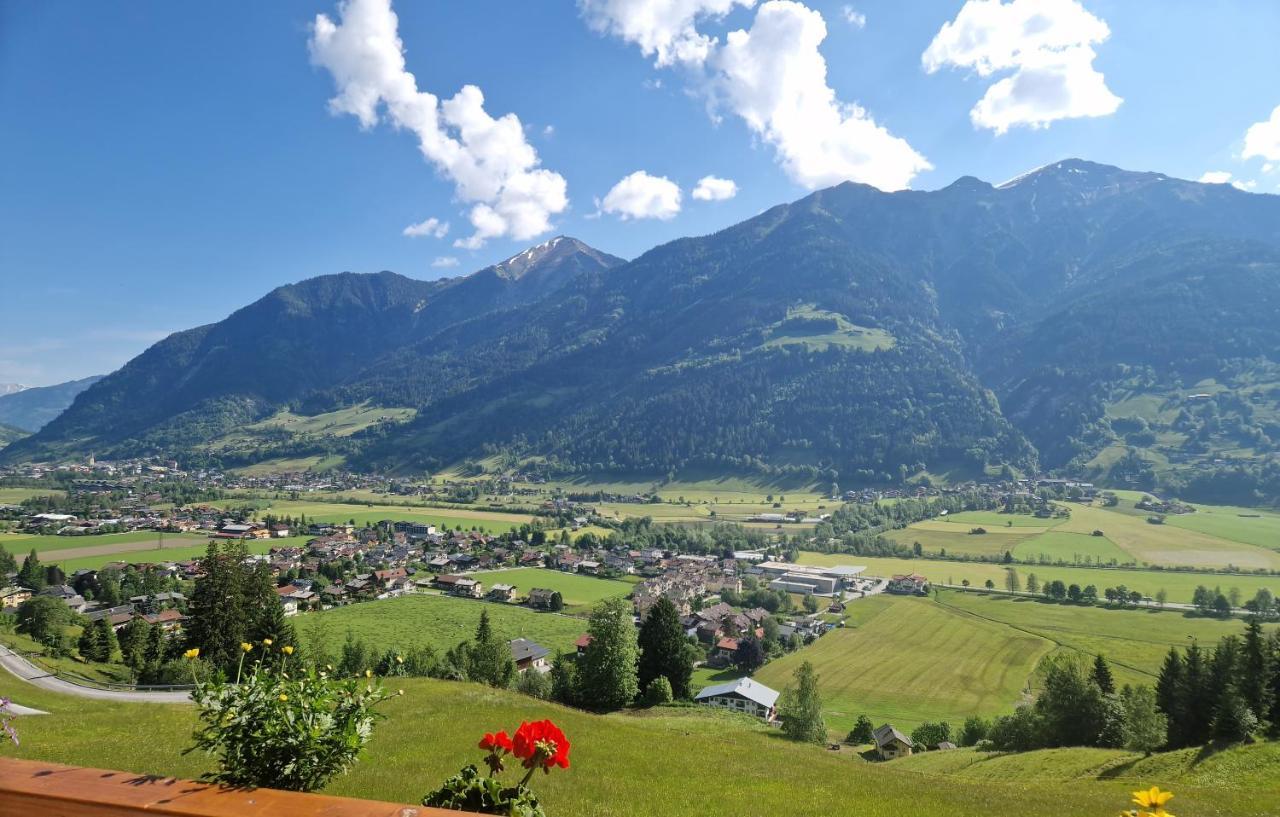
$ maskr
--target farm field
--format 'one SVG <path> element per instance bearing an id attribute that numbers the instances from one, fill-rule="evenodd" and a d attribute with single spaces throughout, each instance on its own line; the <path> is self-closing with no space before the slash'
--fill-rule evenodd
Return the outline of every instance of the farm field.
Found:
<path id="1" fill-rule="evenodd" d="M 19 558 L 34 548 L 44 561 L 44 554 L 50 554 L 50 558 L 57 559 L 61 553 L 72 559 L 93 554 L 82 552 L 88 550 L 108 552 L 124 552 L 151 549 L 155 549 L 158 543 L 163 543 L 166 550 L 171 546 L 180 547 L 209 541 L 206 535 L 167 533 L 162 536 L 154 531 L 136 531 L 125 533 L 78 536 L 0 534 L 0 545 Z"/>
<path id="2" fill-rule="evenodd" d="M 506 570 L 484 571 L 468 574 L 482 582 L 487 589 L 497 582 L 516 586 L 517 598 L 523 598 L 531 588 L 543 588 L 560 592 L 568 607 L 589 607 L 607 598 L 630 595 L 633 585 L 623 581 L 599 578 L 588 575 L 573 574 L 545 568 L 519 568 Z"/>
<path id="3" fill-rule="evenodd" d="M 170 547 L 166 538 L 164 550 L 147 549 L 120 550 L 92 555 L 85 555 L 69 558 L 68 551 L 55 551 L 47 558 L 42 557 L 42 562 L 58 564 L 67 574 L 79 569 L 97 569 L 108 563 L 116 561 L 135 562 L 182 561 L 202 557 L 207 551 L 208 538 L 200 538 L 197 544 L 184 543 L 180 546 Z M 274 547 L 296 546 L 306 542 L 305 537 L 293 537 L 284 539 L 262 540 L 249 540 L 245 542 L 247 551 L 252 554 L 264 554 Z"/>
<path id="4" fill-rule="evenodd" d="M 857 625 L 834 630 L 809 646 L 767 664 L 753 677 L 780 691 L 790 683 L 793 671 L 804 661 L 811 661 L 819 677 L 828 728 L 834 736 L 844 736 L 860 714 L 867 713 L 877 725 L 888 721 L 907 731 L 923 721 L 943 719 L 957 724 L 970 715 L 988 716 L 1008 711 L 1021 699 L 1038 662 L 1055 648 L 1050 640 L 950 610 L 927 599 L 882 595 L 849 604 L 849 612 L 856 615 Z"/>
<path id="5" fill-rule="evenodd" d="M 936 603 L 953 612 L 970 615 L 976 619 L 1004 624 L 1013 631 L 1032 634 L 1053 642 L 1058 650 L 1088 656 L 1103 654 L 1112 664 L 1118 683 L 1154 683 L 1160 666 L 1170 647 L 1186 647 L 1189 638 L 1205 645 L 1213 645 L 1223 636 L 1243 633 L 1244 622 L 1199 617 L 1180 612 L 1149 609 L 1131 609 L 1117 610 L 1050 603 L 1033 599 L 955 591 L 939 592 Z"/>
<path id="6" fill-rule="evenodd" d="M 387 519 L 404 520 L 415 520 L 451 529 L 461 526 L 463 530 L 477 529 L 492 532 L 503 532 L 533 521 L 533 517 L 529 515 L 455 508 L 444 509 L 407 505 L 379 505 L 349 504 L 336 502 L 294 501 L 273 501 L 268 508 L 259 511 L 259 517 L 268 513 L 296 518 L 305 515 L 308 521 L 333 522 L 346 522 L 353 519 L 358 526 Z"/>
<path id="7" fill-rule="evenodd" d="M 1041 583 L 1057 579 L 1069 584 L 1094 585 L 1100 590 L 1121 584 L 1152 597 L 1161 587 L 1168 592 L 1168 602 L 1191 603 L 1196 586 L 1219 587 L 1225 592 L 1235 586 L 1245 600 L 1252 597 L 1258 589 L 1265 587 L 1275 592 L 1280 590 L 1280 576 L 1203 573 L 1185 571 L 1079 567 L 1019 564 L 1010 566 L 1015 569 L 1024 587 L 1028 576 L 1033 573 Z M 967 579 L 977 588 L 990 578 L 998 589 L 1003 589 L 1008 568 L 995 563 L 854 556 L 849 554 L 827 554 L 801 551 L 798 563 L 820 565 L 853 564 L 866 565 L 868 575 L 885 577 L 905 573 L 918 573 L 937 583 L 958 584 Z"/>
<path id="8" fill-rule="evenodd" d="M 66 493 L 62 490 L 42 488 L 10 487 L 0 487 L 0 505 L 7 504 L 17 504 L 27 499 L 38 496 L 62 496 Z"/>
<path id="9" fill-rule="evenodd" d="M 489 602 L 432 594 L 415 594 L 397 598 L 360 603 L 315 613 L 302 614 L 293 619 L 295 628 L 308 644 L 319 637 L 331 652 L 339 650 L 349 631 L 380 653 L 386 650 L 428 646 L 442 652 L 473 636 L 482 610 L 488 611 L 493 630 L 498 637 L 508 640 L 520 637 L 530 638 L 550 650 L 571 650 L 573 643 L 586 629 L 585 620 L 568 615 L 539 612 L 515 604 Z"/>
<path id="10" fill-rule="evenodd" d="M 1212 764 L 1217 774 L 1202 773 L 1213 759 L 1194 767 L 1176 752 L 1168 762 L 1162 754 L 1137 762 L 1135 778 L 1118 762 L 1116 779 L 1090 778 L 1079 772 L 1093 756 L 1073 762 L 1070 749 L 1054 760 L 1010 767 L 1010 775 L 997 781 L 962 774 L 942 785 L 927 785 L 932 771 L 916 760 L 866 764 L 852 751 L 833 752 L 783 741 L 775 731 L 742 716 L 696 709 L 660 709 L 602 716 L 576 711 L 509 692 L 465 684 L 424 679 L 396 679 L 406 695 L 388 700 L 370 746 L 350 773 L 331 782 L 325 793 L 412 803 L 461 766 L 478 760 L 475 743 L 483 732 L 515 727 L 520 721 L 552 718 L 572 741 L 571 768 L 537 778 L 536 789 L 549 813 L 558 817 L 690 817 L 715 814 L 841 813 L 852 802 L 876 805 L 860 812 L 883 817 L 1024 817 L 1028 798 L 1057 804 L 1063 813 L 1101 815 L 1117 812 L 1137 785 L 1157 782 L 1176 791 L 1181 813 L 1260 817 L 1280 811 L 1280 793 L 1268 785 L 1247 785 L 1275 771 L 1275 750 L 1267 743 L 1222 754 L 1232 762 Z M 67 697 L 43 691 L 0 672 L 0 694 L 52 714 L 17 720 L 22 745 L 9 748 L 13 756 L 71 764 L 105 766 L 140 773 L 194 777 L 212 767 L 206 755 L 184 754 L 195 720 L 189 706 L 112 703 Z M 732 751 L 734 773 L 705 760 L 722 756 Z M 1047 765 L 1051 774 L 1070 779 L 1037 779 Z M 1159 778 L 1146 777 L 1147 767 L 1159 772 Z"/>
<path id="11" fill-rule="evenodd" d="M 927 551 L 978 556 L 1000 555 L 1008 548 L 1017 558 L 1109 563 L 1198 568 L 1228 568 L 1280 570 L 1280 515 L 1261 513 L 1257 519 L 1238 516 L 1248 509 L 1202 506 L 1200 513 L 1168 517 L 1162 526 L 1147 522 L 1148 513 L 1133 508 L 1142 493 L 1122 492 L 1120 504 L 1112 509 L 1070 502 L 1071 519 L 1041 519 L 1030 515 L 1004 514 L 992 511 L 968 511 L 916 523 L 902 529 L 885 533 L 889 539 L 908 545 L 918 542 Z M 970 528 L 983 527 L 987 535 L 969 535 Z M 1100 530 L 1103 536 L 1091 536 Z"/>

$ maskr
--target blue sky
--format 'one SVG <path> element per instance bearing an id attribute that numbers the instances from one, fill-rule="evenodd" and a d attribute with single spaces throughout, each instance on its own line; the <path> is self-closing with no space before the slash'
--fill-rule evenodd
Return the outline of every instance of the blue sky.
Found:
<path id="1" fill-rule="evenodd" d="M 997 182 L 1065 156 L 1246 185 L 1259 194 L 1280 190 L 1280 48 L 1280 5 L 1266 0 L 1207 3 L 1178 0 L 1094 0 L 782 2 L 684 0 L 702 14 L 671 15 L 682 4 L 649 0 L 396 2 L 389 18 L 386 0 L 188 3 L 0 0 L 0 287 L 0 381 L 42 385 L 114 369 L 168 332 L 217 320 L 281 284 L 331 272 L 391 270 L 422 279 L 470 272 L 561 232 L 627 258 L 676 237 L 711 232 L 846 177 L 885 187 L 939 188 L 966 174 Z M 367 37 L 391 24 L 392 41 Z"/>

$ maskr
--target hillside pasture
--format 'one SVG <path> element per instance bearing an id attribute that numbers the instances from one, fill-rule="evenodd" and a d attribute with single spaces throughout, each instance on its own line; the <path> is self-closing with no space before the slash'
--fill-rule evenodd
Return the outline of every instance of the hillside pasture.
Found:
<path id="1" fill-rule="evenodd" d="M 859 714 L 867 713 L 877 725 L 886 721 L 908 730 L 924 721 L 944 719 L 958 724 L 968 715 L 988 716 L 1008 711 L 1021 699 L 1038 662 L 1055 647 L 1048 639 L 950 610 L 925 598 L 879 596 L 851 603 L 850 611 L 865 605 L 875 610 L 875 614 L 856 626 L 836 629 L 804 648 L 767 664 L 753 677 L 779 691 L 791 683 L 792 674 L 802 661 L 811 661 L 818 675 L 828 729 L 842 737 L 853 725 Z"/>
<path id="2" fill-rule="evenodd" d="M 1019 543 L 1012 551 L 1014 558 L 1023 561 L 1064 561 L 1076 563 L 1090 561 L 1101 564 L 1123 564 L 1130 561 L 1130 556 L 1105 536 L 1051 530 Z"/>
<path id="3" fill-rule="evenodd" d="M 1003 513 L 996 511 L 964 511 L 940 517 L 935 521 L 950 524 L 959 524 L 969 526 L 982 526 L 990 530 L 1010 528 L 1025 528 L 1043 531 L 1054 526 L 1062 520 L 1041 518 L 1030 514 Z"/>
<path id="4" fill-rule="evenodd" d="M 126 533 L 75 536 L 44 535 L 0 534 L 0 545 L 19 557 L 33 549 L 46 561 L 45 554 L 54 559 L 75 559 L 89 556 L 131 552 L 144 550 L 188 547 L 194 543 L 207 542 L 207 535 L 176 533 L 160 534 L 154 531 L 135 531 Z"/>
<path id="5" fill-rule="evenodd" d="M 1136 785 L 1156 782 L 1177 792 L 1181 813 L 1260 817 L 1280 812 L 1280 796 L 1264 773 L 1274 774 L 1276 759 L 1268 744 L 1233 750 L 1234 763 L 1203 780 L 1195 766 L 1157 755 L 1147 761 L 1158 775 L 1132 777 L 1119 765 L 1115 779 L 1038 780 L 1012 774 L 996 780 L 961 774 L 938 785 L 927 763 L 932 757 L 881 764 L 865 763 L 853 751 L 834 752 L 784 741 L 775 730 L 743 716 L 700 709 L 659 709 L 599 716 L 476 685 L 410 678 L 393 682 L 406 692 L 379 707 L 387 717 L 376 726 L 370 746 L 350 772 L 333 780 L 324 793 L 412 803 L 463 765 L 480 760 L 474 745 L 482 733 L 513 728 L 523 720 L 553 719 L 572 741 L 571 768 L 536 778 L 535 788 L 548 812 L 559 817 L 616 817 L 843 813 L 853 803 L 872 817 L 1025 817 L 1030 798 L 1075 814 L 1103 815 L 1119 811 Z M 210 757 L 197 752 L 185 754 L 195 722 L 191 706 L 103 702 L 48 693 L 0 672 L 0 694 L 51 713 L 17 720 L 22 745 L 8 748 L 13 756 L 75 765 L 104 766 L 136 773 L 193 778 L 213 768 Z M 1086 763 L 1063 758 L 1059 765 L 1075 769 Z"/>
<path id="6" fill-rule="evenodd" d="M 450 529 L 460 527 L 464 530 L 476 529 L 491 532 L 503 532 L 533 521 L 534 517 L 528 515 L 460 508 L 433 508 L 411 505 L 379 504 L 351 504 L 336 502 L 279 500 L 272 502 L 268 508 L 259 511 L 259 517 L 268 514 L 298 518 L 305 515 L 308 521 L 342 523 L 352 520 L 359 526 L 384 520 L 398 520 L 415 521 Z"/>
<path id="7" fill-rule="evenodd" d="M 1280 550 L 1280 515 L 1265 510 L 1228 506 L 1208 506 L 1196 505 L 1197 512 L 1189 514 L 1174 514 L 1166 517 L 1165 525 L 1193 531 L 1227 540 L 1266 548 L 1272 550 Z"/>
<path id="8" fill-rule="evenodd" d="M 1057 532 L 1090 534 L 1094 530 L 1102 530 L 1105 536 L 1141 564 L 1196 567 L 1236 567 L 1250 569 L 1280 570 L 1280 552 L 1245 543 L 1232 541 L 1171 524 L 1151 524 L 1143 517 L 1113 512 L 1097 507 L 1075 505 L 1070 519 L 1055 527 Z"/>

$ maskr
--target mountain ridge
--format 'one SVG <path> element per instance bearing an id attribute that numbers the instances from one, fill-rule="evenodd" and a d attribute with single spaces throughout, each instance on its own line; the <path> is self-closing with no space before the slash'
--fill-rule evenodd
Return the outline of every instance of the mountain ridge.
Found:
<path id="1" fill-rule="evenodd" d="M 1216 365 L 1269 367 L 1279 348 L 1268 325 L 1280 277 L 1273 273 L 1280 244 L 1280 198 L 1073 159 L 1056 162 L 997 186 L 966 176 L 939 190 L 885 192 L 852 182 L 821 190 L 709 235 L 676 239 L 626 262 L 560 236 L 468 276 L 425 283 L 388 273 L 349 278 L 324 276 L 274 290 L 258 302 L 174 345 L 205 349 L 202 355 L 173 355 L 176 392 L 215 376 L 226 388 L 183 406 L 158 406 L 155 416 L 111 438 L 95 418 L 110 404 L 103 385 L 42 433 L 10 446 L 5 459 L 30 458 L 101 443 L 114 452 L 206 444 L 216 429 L 260 418 L 284 405 L 311 415 L 363 404 L 411 409 L 414 419 L 370 429 L 343 443 L 342 454 L 355 466 L 424 471 L 486 450 L 501 450 L 571 472 L 640 469 L 662 473 L 697 466 L 833 475 L 849 480 L 892 480 L 961 463 L 970 470 L 1062 468 L 1089 475 L 1112 466 L 1095 458 L 1126 439 L 1111 424 L 1109 404 L 1139 366 L 1162 394 L 1191 373 L 1187 340 L 1198 337 Z M 1280 433 L 1280 409 L 1261 391 L 1249 408 L 1223 404 L 1220 413 L 1245 430 L 1222 432 L 1216 419 L 1198 433 L 1210 454 L 1233 434 L 1255 438 L 1268 458 Z M 257 340 L 263 366 L 242 359 L 234 372 L 212 343 L 244 320 L 281 322 Z M 267 373 L 290 353 L 302 360 L 289 375 Z M 1219 279 L 1255 288 L 1254 298 L 1213 285 Z M 1216 308 L 1212 315 L 1188 307 L 1193 290 Z M 1087 320 L 1103 313 L 1106 335 L 1092 338 Z M 1145 445 L 1154 467 L 1182 467 Z M 1053 372 L 1069 372 L 1074 392 L 1055 386 Z M 1158 351 L 1149 355 L 1134 343 L 1146 331 Z M 137 415 L 122 394 L 116 404 Z M 1195 436 L 1171 427 L 1159 434 Z"/>

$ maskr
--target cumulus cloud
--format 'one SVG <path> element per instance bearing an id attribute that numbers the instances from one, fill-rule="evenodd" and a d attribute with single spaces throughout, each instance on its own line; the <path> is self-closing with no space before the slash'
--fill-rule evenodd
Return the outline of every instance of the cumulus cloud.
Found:
<path id="1" fill-rule="evenodd" d="M 968 0 L 953 21 L 944 24 L 921 57 L 926 71 L 933 74 L 944 67 L 972 68 L 981 78 L 1011 72 L 988 87 L 985 94 L 969 113 L 974 124 L 1003 135 L 1012 126 L 1045 127 L 1059 119 L 1107 116 L 1115 111 L 1123 101 L 1108 89 L 1103 75 L 1093 65 L 1096 55 L 1093 46 L 1108 39 L 1111 32 L 1104 21 L 1087 11 L 1077 0 Z"/>
<path id="2" fill-rule="evenodd" d="M 644 171 L 636 171 L 620 180 L 606 195 L 600 205 L 602 212 L 618 215 L 622 220 L 651 218 L 666 220 L 673 218 L 681 209 L 681 192 L 679 187 L 668 178 L 653 176 Z"/>
<path id="3" fill-rule="evenodd" d="M 827 81 L 827 63 L 818 48 L 828 33 L 823 15 L 794 0 L 769 0 L 758 7 L 751 28 L 729 32 L 724 42 L 696 30 L 699 20 L 721 18 L 736 6 L 753 6 L 755 0 L 581 0 L 580 5 L 589 24 L 596 30 L 616 35 L 639 46 L 659 67 L 681 64 L 695 76 L 696 88 L 710 100 L 713 109 L 727 108 L 743 120 L 757 137 L 774 149 L 777 159 L 792 180 L 810 189 L 854 179 L 888 190 L 905 188 L 917 174 L 932 166 L 904 140 L 891 134 L 860 106 L 839 100 Z"/>
<path id="4" fill-rule="evenodd" d="M 841 14 L 846 22 L 855 28 L 861 29 L 865 27 L 866 23 L 866 18 L 865 14 L 856 10 L 853 6 L 846 4 L 841 8 Z"/>
<path id="5" fill-rule="evenodd" d="M 717 45 L 716 38 L 699 33 L 695 26 L 699 18 L 722 18 L 736 7 L 751 8 L 756 0 L 579 0 L 580 12 L 590 27 L 600 33 L 613 35 L 639 46 L 645 57 L 654 57 L 656 67 L 666 67 L 677 64 L 702 65 Z"/>
<path id="6" fill-rule="evenodd" d="M 1212 184 L 1229 184 L 1238 189 L 1244 191 L 1250 191 L 1257 187 L 1257 182 L 1253 180 L 1243 180 L 1233 178 L 1233 174 L 1228 171 L 1206 171 L 1197 181 L 1201 183 Z"/>
<path id="7" fill-rule="evenodd" d="M 1246 132 L 1245 141 L 1242 157 L 1246 159 L 1255 157 L 1259 157 L 1272 162 L 1280 161 L 1280 106 L 1276 106 L 1269 119 L 1254 124 Z M 1270 168 L 1265 170 L 1270 173 Z"/>
<path id="8" fill-rule="evenodd" d="M 495 118 L 485 111 L 483 93 L 475 85 L 466 85 L 453 97 L 442 101 L 428 91 L 419 89 L 416 77 L 406 69 L 397 18 L 389 0 L 345 0 L 338 5 L 338 23 L 323 13 L 315 18 L 309 44 L 312 61 L 332 74 L 337 94 L 328 102 L 332 113 L 355 115 L 363 128 L 371 128 L 384 118 L 397 128 L 414 132 L 423 156 L 454 184 L 457 198 L 470 206 L 468 217 L 474 229 L 472 236 L 456 241 L 454 245 L 474 249 L 493 238 L 504 237 L 526 240 L 551 229 L 551 217 L 567 208 L 566 182 L 559 174 L 540 167 L 539 156 L 526 139 L 520 120 L 512 113 Z"/>
<path id="9" fill-rule="evenodd" d="M 437 268 L 448 268 L 457 267 L 460 262 L 456 257 L 450 256 L 441 256 L 434 259 L 431 266 Z"/>
<path id="10" fill-rule="evenodd" d="M 402 234 L 407 237 L 427 237 L 442 238 L 448 233 L 450 226 L 448 222 L 442 222 L 433 216 L 421 222 L 407 226 L 403 229 Z"/>
<path id="11" fill-rule="evenodd" d="M 775 148 L 779 161 L 792 179 L 810 189 L 854 179 L 888 191 L 907 187 L 914 176 L 932 166 L 903 139 L 891 134 L 858 105 L 841 102 L 827 82 L 827 65 L 818 48 L 828 32 L 823 17 L 817 12 L 793 0 L 771 0 L 760 7 L 750 30 L 733 31 L 714 59 L 718 95 L 761 139 Z"/>
<path id="12" fill-rule="evenodd" d="M 699 180 L 691 194 L 694 199 L 705 201 L 717 201 L 730 199 L 737 195 L 738 187 L 735 181 L 708 175 Z"/>

